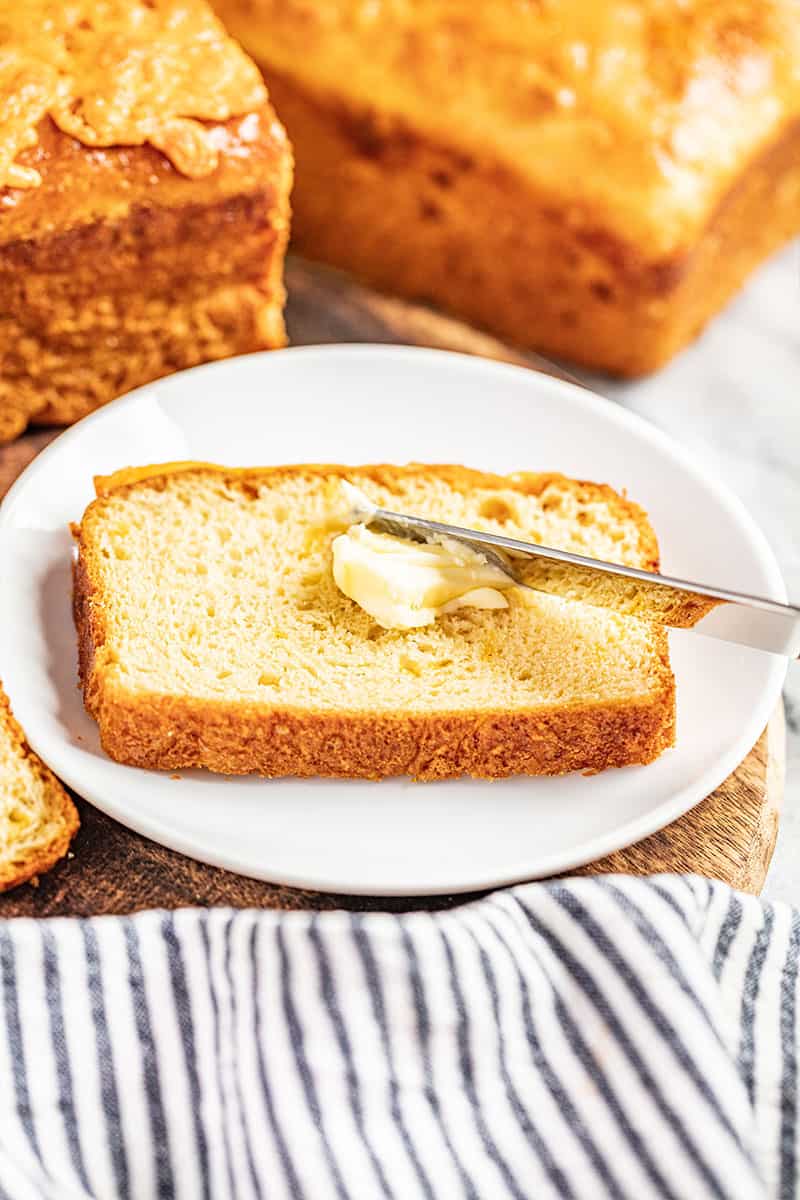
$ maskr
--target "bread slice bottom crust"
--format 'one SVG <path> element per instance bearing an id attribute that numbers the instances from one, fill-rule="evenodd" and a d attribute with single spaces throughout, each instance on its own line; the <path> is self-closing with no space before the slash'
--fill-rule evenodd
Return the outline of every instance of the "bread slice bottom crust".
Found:
<path id="1" fill-rule="evenodd" d="M 3 856 L 0 860 L 0 892 L 6 891 L 28 881 L 52 868 L 67 852 L 80 823 L 78 813 L 74 803 L 54 775 L 31 750 L 18 723 L 12 713 L 6 696 L 0 687 L 0 737 L 16 760 L 21 762 L 33 783 L 42 785 L 49 809 L 43 816 L 45 827 L 43 836 L 21 856 Z M 6 783 L 0 770 L 0 800 Z"/>
<path id="2" fill-rule="evenodd" d="M 653 700 L 523 712 L 392 714 L 301 712 L 243 704 L 106 690 L 96 678 L 86 692 L 87 707 L 100 726 L 102 747 L 113 759 L 128 765 L 167 770 L 204 767 L 212 771 L 234 775 L 256 772 L 266 777 L 336 777 L 376 779 L 404 774 L 418 781 L 443 780 L 465 775 L 486 779 L 523 775 L 560 775 L 579 770 L 592 774 L 612 767 L 650 763 L 674 743 L 674 684 L 666 662 L 662 692 Z M 82 657 L 85 662 L 91 652 L 84 647 Z"/>

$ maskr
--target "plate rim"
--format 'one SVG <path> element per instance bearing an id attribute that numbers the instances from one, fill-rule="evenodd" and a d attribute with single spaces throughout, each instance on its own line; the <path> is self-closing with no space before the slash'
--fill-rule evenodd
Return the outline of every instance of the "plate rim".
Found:
<path id="1" fill-rule="evenodd" d="M 323 358 L 427 359 L 446 368 L 449 361 L 489 375 L 509 374 L 552 390 L 551 401 L 566 390 L 573 404 L 601 414 L 605 420 L 636 433 L 708 489 L 746 535 L 769 580 L 768 595 L 786 602 L 786 589 L 778 561 L 766 537 L 738 495 L 724 482 L 708 472 L 684 445 L 639 414 L 589 388 L 529 367 L 475 356 L 461 352 L 422 347 L 375 343 L 335 343 L 257 352 L 205 364 L 144 384 L 98 409 L 56 436 L 25 468 L 0 503 L 0 529 L 14 526 L 14 513 L 26 490 L 46 466 L 49 456 L 62 450 L 67 442 L 80 437 L 88 424 L 110 420 L 124 407 L 134 406 L 158 388 L 168 390 L 162 401 L 169 408 L 169 390 L 182 387 L 195 373 L 234 372 L 257 360 L 262 363 L 290 357 Z M 766 727 L 780 696 L 789 662 L 774 655 L 773 667 L 747 723 L 726 754 L 720 755 L 709 768 L 653 810 L 613 830 L 539 859 L 532 873 L 530 860 L 492 872 L 473 872 L 467 883 L 462 876 L 423 886 L 363 885 L 351 882 L 345 894 L 371 896 L 426 896 L 483 891 L 567 871 L 629 846 L 658 831 L 696 806 L 727 778 L 748 755 Z M 281 885 L 342 894 L 341 878 L 271 870 L 257 873 L 238 864 L 235 857 L 196 845 L 191 835 L 174 834 L 149 816 L 130 815 L 128 809 L 100 795 L 70 768 L 69 760 L 64 771 L 58 746 L 42 745 L 35 730 L 29 744 L 70 788 L 125 827 L 192 858 L 240 874 Z M 130 770 L 109 760 L 115 768 Z"/>

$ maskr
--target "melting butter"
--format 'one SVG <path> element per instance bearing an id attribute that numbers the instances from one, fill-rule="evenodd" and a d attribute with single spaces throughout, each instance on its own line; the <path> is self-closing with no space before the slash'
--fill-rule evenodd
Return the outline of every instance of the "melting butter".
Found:
<path id="1" fill-rule="evenodd" d="M 439 616 L 459 608 L 506 609 L 509 603 L 502 593 L 514 584 L 506 574 L 469 547 L 448 538 L 436 544 L 422 544 L 387 534 L 374 532 L 362 524 L 355 524 L 333 540 L 333 576 L 339 589 L 368 613 L 381 626 L 388 629 L 410 629 L 432 624 Z"/>

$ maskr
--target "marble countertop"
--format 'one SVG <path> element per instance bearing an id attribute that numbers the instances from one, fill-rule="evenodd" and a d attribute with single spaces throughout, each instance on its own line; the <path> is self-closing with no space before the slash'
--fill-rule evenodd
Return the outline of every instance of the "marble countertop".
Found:
<path id="1" fill-rule="evenodd" d="M 723 315 L 709 326 L 700 340 L 654 377 L 628 384 L 593 381 L 592 385 L 670 433 L 738 494 L 764 531 L 782 567 L 790 598 L 800 603 L 800 242 L 795 243 L 761 269 Z M 800 662 L 790 664 L 785 692 L 788 743 L 786 788 L 778 844 L 764 891 L 765 898 L 786 900 L 800 905 Z"/>

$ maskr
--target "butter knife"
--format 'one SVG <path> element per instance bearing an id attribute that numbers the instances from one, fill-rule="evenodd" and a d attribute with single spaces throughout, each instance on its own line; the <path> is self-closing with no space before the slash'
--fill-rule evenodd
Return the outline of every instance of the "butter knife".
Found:
<path id="1" fill-rule="evenodd" d="M 395 512 L 363 503 L 354 488 L 350 488 L 354 519 L 379 531 L 423 542 L 439 542 L 444 538 L 464 543 L 510 576 L 518 586 L 615 611 L 622 615 L 684 629 L 791 658 L 800 658 L 800 608 L 760 597 L 641 570 L 519 540 L 494 533 L 468 529 Z"/>

